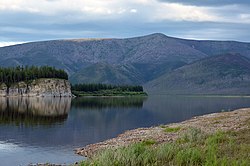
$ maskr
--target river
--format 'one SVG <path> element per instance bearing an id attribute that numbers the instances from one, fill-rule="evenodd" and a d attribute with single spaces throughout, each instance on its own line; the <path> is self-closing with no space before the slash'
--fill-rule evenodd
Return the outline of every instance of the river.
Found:
<path id="1" fill-rule="evenodd" d="M 204 96 L 174 96 L 154 95 L 156 96 L 142 97 L 91 97 L 71 99 L 69 98 L 0 98 L 0 165 L 5 166 L 26 165 L 32 163 L 51 163 L 70 164 L 85 158 L 74 154 L 74 149 L 89 144 L 99 142 L 114 137 L 127 130 L 142 127 L 146 127 L 183 121 L 195 116 L 224 111 L 228 111 L 245 107 L 250 107 L 250 98 L 244 97 L 226 97 Z"/>

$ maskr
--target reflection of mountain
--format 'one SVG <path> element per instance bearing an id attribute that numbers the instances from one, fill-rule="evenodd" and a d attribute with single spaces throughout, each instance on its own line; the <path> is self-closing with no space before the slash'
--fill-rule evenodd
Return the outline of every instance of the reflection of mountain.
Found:
<path id="1" fill-rule="evenodd" d="M 11 98 L 0 98 L 0 123 L 11 123 L 19 125 L 20 124 L 26 124 L 30 125 L 41 124 L 49 124 L 57 122 L 61 122 L 65 120 L 70 109 L 71 105 L 71 98 L 33 98 L 35 97 L 29 98 L 20 98 L 15 97 Z"/>
<path id="2" fill-rule="evenodd" d="M 72 106 L 82 108 L 100 109 L 103 108 L 120 108 L 118 107 L 127 108 L 140 108 L 143 106 L 143 102 L 148 98 L 144 97 L 83 97 L 81 98 L 77 98 L 72 101 Z"/>

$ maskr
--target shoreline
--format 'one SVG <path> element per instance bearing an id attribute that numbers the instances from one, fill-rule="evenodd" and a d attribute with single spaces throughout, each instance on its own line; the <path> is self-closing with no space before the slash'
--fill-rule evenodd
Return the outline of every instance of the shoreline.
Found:
<path id="1" fill-rule="evenodd" d="M 90 158 L 94 156 L 101 151 L 107 149 L 116 149 L 120 147 L 125 147 L 135 143 L 137 143 L 149 140 L 153 140 L 157 143 L 155 144 L 159 144 L 176 141 L 185 131 L 191 128 L 196 128 L 208 134 L 212 134 L 218 131 L 237 131 L 248 128 L 250 126 L 245 125 L 245 122 L 250 119 L 250 108 L 243 108 L 232 111 L 228 112 L 215 113 L 194 117 L 188 120 L 183 121 L 178 123 L 174 123 L 166 125 L 162 125 L 153 127 L 145 128 L 140 128 L 127 131 L 121 134 L 114 138 L 101 142 L 93 144 L 88 145 L 84 147 L 75 149 L 76 154 Z"/>
<path id="2" fill-rule="evenodd" d="M 215 98 L 250 98 L 250 95 L 240 95 L 228 94 L 230 95 L 222 94 L 217 94 L 219 95 L 213 94 L 148 94 L 151 96 L 176 96 L 176 97 L 180 96 L 183 97 L 181 96 L 188 97 L 200 97 Z"/>

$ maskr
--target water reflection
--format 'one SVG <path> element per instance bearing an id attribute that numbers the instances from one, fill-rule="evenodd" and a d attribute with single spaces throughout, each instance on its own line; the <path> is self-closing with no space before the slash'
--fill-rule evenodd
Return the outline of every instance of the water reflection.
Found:
<path id="1" fill-rule="evenodd" d="M 22 163 L 26 165 L 31 162 L 35 163 L 40 162 L 44 163 L 49 162 L 55 163 L 59 162 L 72 163 L 80 158 L 74 155 L 73 149 L 79 147 L 111 138 L 127 130 L 141 127 L 145 127 L 181 121 L 196 116 L 216 112 L 223 110 L 232 110 L 244 107 L 250 107 L 250 98 L 225 98 L 215 97 L 211 98 L 205 97 L 169 96 L 150 96 L 147 98 L 126 97 L 118 98 L 113 98 L 109 97 L 105 98 L 77 98 L 73 100 L 65 98 L 0 98 L 0 160 L 3 165 L 18 165 Z M 40 124 L 38 125 L 19 125 L 24 123 L 33 124 Z M 50 119 L 48 125 L 48 120 L 44 123 L 44 119 Z M 12 148 L 13 152 L 6 151 Z M 54 123 L 56 122 L 64 122 L 62 123 Z M 19 124 L 17 127 L 15 124 Z"/>
<path id="2" fill-rule="evenodd" d="M 62 122 L 66 120 L 71 106 L 71 98 L 40 98 L 31 97 L 33 98 L 23 97 L 18 98 L 16 97 L 7 98 L 5 97 L 1 97 L 0 100 L 0 123 L 3 124 L 10 124 L 12 123 L 16 125 L 22 125 L 20 124 L 30 125 L 34 125 L 43 124 L 43 125 L 56 123 L 57 122 Z"/>
<path id="3" fill-rule="evenodd" d="M 83 97 L 81 98 L 77 98 L 72 101 L 72 105 L 75 107 L 80 108 L 92 109 L 111 108 L 142 108 L 143 106 L 143 102 L 148 98 L 146 97 Z"/>

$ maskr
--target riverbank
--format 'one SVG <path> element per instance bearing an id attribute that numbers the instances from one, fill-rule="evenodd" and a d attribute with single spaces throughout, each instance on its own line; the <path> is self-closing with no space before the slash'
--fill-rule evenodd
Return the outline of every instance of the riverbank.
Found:
<path id="1" fill-rule="evenodd" d="M 82 165 L 87 165 L 91 163 L 104 164 L 101 162 L 109 162 L 109 164 L 115 164 L 116 161 L 121 165 L 131 163 L 139 163 L 160 165 L 164 164 L 177 165 L 193 164 L 198 165 L 215 162 L 222 163 L 227 163 L 231 162 L 243 165 L 249 161 L 250 161 L 250 143 L 249 139 L 250 133 L 250 107 L 229 112 L 216 113 L 192 118 L 192 119 L 182 122 L 168 125 L 164 125 L 148 128 L 142 128 L 128 131 L 115 138 L 102 142 L 90 145 L 76 150 L 77 154 L 89 157 L 87 161 L 83 162 Z M 161 152 L 165 152 L 162 157 Z M 208 155 L 212 155 L 210 159 Z M 138 154 L 135 153 L 137 150 Z"/>

